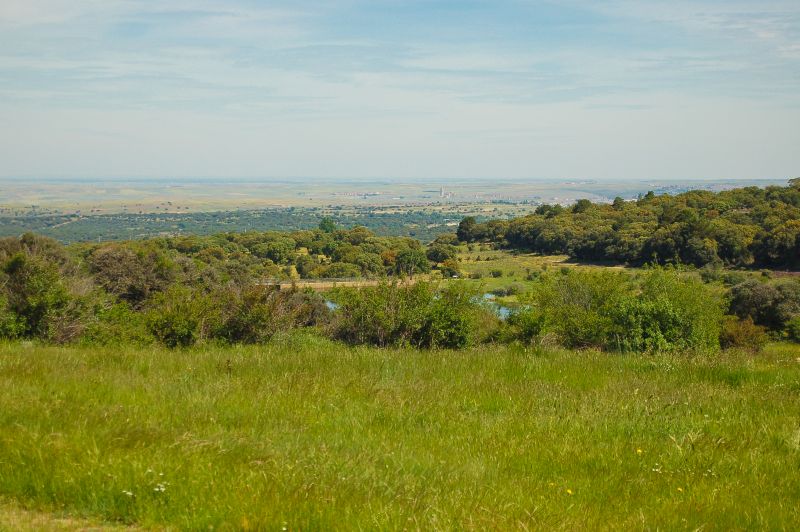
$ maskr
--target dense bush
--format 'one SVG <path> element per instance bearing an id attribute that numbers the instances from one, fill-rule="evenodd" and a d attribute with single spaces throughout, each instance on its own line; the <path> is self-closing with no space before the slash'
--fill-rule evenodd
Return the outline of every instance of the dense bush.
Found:
<path id="1" fill-rule="evenodd" d="M 773 331 L 782 331 L 793 317 L 800 316 L 800 280 L 789 280 L 773 282 L 764 282 L 753 279 L 749 279 L 732 287 L 731 292 L 730 312 L 744 319 L 750 317 L 757 325 L 762 325 Z"/>
<path id="2" fill-rule="evenodd" d="M 566 274 L 549 275 L 542 278 L 542 282 L 536 286 L 533 296 L 531 312 L 539 312 L 542 316 L 542 329 L 544 333 L 555 335 L 563 346 L 580 348 L 585 347 L 602 347 L 607 345 L 615 332 L 612 316 L 623 297 L 630 289 L 627 276 L 619 273 L 604 271 L 568 270 Z"/>
<path id="3" fill-rule="evenodd" d="M 487 333 L 485 329 L 487 310 L 482 307 L 476 292 L 461 284 L 452 284 L 443 290 L 437 290 L 434 285 L 424 282 L 410 285 L 382 284 L 376 287 L 340 291 L 337 295 L 339 305 L 332 327 L 332 332 L 335 337 L 351 343 L 382 346 L 395 345 L 411 345 L 434 348 L 439 347 L 460 348 L 480 340 Z"/>
<path id="4" fill-rule="evenodd" d="M 6 297 L 0 294 L 0 338 L 14 339 L 22 334 L 23 327 L 15 313 L 9 309 Z"/>
<path id="5" fill-rule="evenodd" d="M 156 341 L 148 326 L 145 314 L 132 309 L 128 303 L 121 302 L 114 304 L 103 305 L 96 309 L 94 315 L 94 320 L 89 321 L 81 336 L 81 342 L 90 345 L 113 345 L 117 346 L 132 345 L 146 345 Z"/>
<path id="6" fill-rule="evenodd" d="M 232 343 L 258 343 L 266 341 L 280 331 L 286 331 L 299 327 L 310 326 L 322 323 L 328 315 L 328 309 L 320 296 L 312 292 L 283 291 L 279 289 L 256 286 L 251 286 L 240 290 L 232 290 L 227 293 L 227 302 L 223 317 L 215 335 Z"/>
<path id="7" fill-rule="evenodd" d="M 7 309 L 14 314 L 20 336 L 28 337 L 51 338 L 54 334 L 53 330 L 69 305 L 70 295 L 57 269 L 40 257 L 18 253 L 10 258 L 3 266 L 3 272 L 6 276 Z"/>
<path id="8" fill-rule="evenodd" d="M 761 350 L 766 343 L 768 339 L 765 328 L 754 323 L 752 318 L 748 317 L 743 320 L 733 316 L 726 316 L 722 328 L 720 336 L 720 343 L 722 348 L 727 349 L 735 348 L 748 350 L 752 352 L 757 352 Z"/>
<path id="9" fill-rule="evenodd" d="M 86 260 L 88 268 L 96 283 L 115 296 L 136 306 L 142 304 L 149 296 L 166 288 L 176 278 L 176 266 L 169 260 L 164 252 L 155 246 L 145 244 L 127 245 L 115 243 L 102 245 L 89 253 Z"/>
<path id="10" fill-rule="evenodd" d="M 66 248 L 51 240 L 33 235 L 0 240 L 0 338 L 26 338 L 59 343 L 78 341 L 106 345 L 161 343 L 170 347 L 185 347 L 201 342 L 257 343 L 266 341 L 282 330 L 320 325 L 334 337 L 354 344 L 419 346 L 426 348 L 459 348 L 489 339 L 552 342 L 568 347 L 642 352 L 669 351 L 712 351 L 722 346 L 755 349 L 764 339 L 762 326 L 770 329 L 775 337 L 800 338 L 800 281 L 788 279 L 772 280 L 706 268 L 699 275 L 655 267 L 634 275 L 617 271 L 565 267 L 532 275 L 530 285 L 512 284 L 494 291 L 499 295 L 518 295 L 521 304 L 497 335 L 498 319 L 476 290 L 458 282 L 434 286 L 427 282 L 400 284 L 387 281 L 377 287 L 339 291 L 333 295 L 340 308 L 331 314 L 319 293 L 259 287 L 257 280 L 276 271 L 314 276 L 327 274 L 385 276 L 389 271 L 407 275 L 427 270 L 429 258 L 418 241 L 378 239 L 362 227 L 344 231 L 298 231 L 289 238 L 278 234 L 246 233 L 96 245 L 83 244 Z M 723 319 L 723 294 L 730 283 L 730 311 L 742 320 Z M 453 245 L 443 241 L 435 244 L 434 260 L 448 255 Z M 458 271 L 455 258 L 448 258 L 440 267 L 443 275 Z M 293 247 L 298 257 L 278 256 Z M 561 216 L 565 211 L 548 211 L 542 216 Z M 699 278 L 715 281 L 712 285 L 702 283 Z M 584 215 L 594 208 L 584 204 Z"/>
<path id="11" fill-rule="evenodd" d="M 157 294 L 152 300 L 147 311 L 146 321 L 150 333 L 167 347 L 186 347 L 191 346 L 204 339 L 209 338 L 210 334 L 218 326 L 219 310 L 211 298 L 181 286 L 172 286 L 167 291 Z"/>
<path id="12" fill-rule="evenodd" d="M 800 316 L 796 316 L 787 324 L 786 331 L 788 338 L 793 341 L 800 343 Z"/>
<path id="13" fill-rule="evenodd" d="M 612 314 L 615 324 L 618 348 L 625 351 L 648 352 L 687 351 L 712 351 L 719 348 L 720 329 L 724 313 L 724 303 L 720 293 L 697 279 L 683 275 L 676 271 L 659 268 L 646 272 L 637 294 L 630 294 L 621 300 Z"/>
<path id="14" fill-rule="evenodd" d="M 571 270 L 564 273 L 543 275 L 531 294 L 521 299 L 526 304 L 509 318 L 510 336 L 526 342 L 551 338 L 565 347 L 574 348 L 590 347 L 611 350 L 642 352 L 669 351 L 708 351 L 718 349 L 720 329 L 723 313 L 723 300 L 718 292 L 697 280 L 673 270 L 656 269 L 645 272 L 638 280 L 627 274 L 607 271 Z"/>

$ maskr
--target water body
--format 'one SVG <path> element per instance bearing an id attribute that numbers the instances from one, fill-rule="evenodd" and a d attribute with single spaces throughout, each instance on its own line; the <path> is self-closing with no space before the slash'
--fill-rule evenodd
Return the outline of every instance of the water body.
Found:
<path id="1" fill-rule="evenodd" d="M 496 302 L 496 296 L 491 293 L 486 293 L 483 295 L 483 299 L 493 311 L 497 314 L 500 319 L 505 320 L 511 315 L 512 309 L 506 306 L 500 304 Z"/>

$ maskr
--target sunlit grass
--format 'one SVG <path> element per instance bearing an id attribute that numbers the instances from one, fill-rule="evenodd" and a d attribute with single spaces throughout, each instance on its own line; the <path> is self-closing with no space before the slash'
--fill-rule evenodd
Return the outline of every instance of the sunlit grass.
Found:
<path id="1" fill-rule="evenodd" d="M 144 526 L 316 529 L 373 528 L 569 529 L 606 528 L 691 529 L 794 528 L 800 519 L 800 346 L 772 345 L 762 356 L 722 355 L 718 358 L 646 357 L 489 347 L 460 352 L 349 348 L 303 333 L 262 347 L 203 349 L 187 351 L 56 348 L 21 344 L 0 344 L 0 496 L 34 511 Z"/>

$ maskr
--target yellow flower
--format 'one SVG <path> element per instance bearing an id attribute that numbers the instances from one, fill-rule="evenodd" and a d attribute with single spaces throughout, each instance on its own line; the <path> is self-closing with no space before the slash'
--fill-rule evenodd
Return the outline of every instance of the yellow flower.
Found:
<path id="1" fill-rule="evenodd" d="M 640 455 L 643 453 L 642 448 L 641 450 L 640 448 L 636 450 L 636 452 L 639 456 Z"/>
<path id="2" fill-rule="evenodd" d="M 566 490 L 567 494 L 572 495 L 573 493 L 574 492 L 570 489 L 568 489 Z"/>
<path id="3" fill-rule="evenodd" d="M 677 491 L 682 493 L 684 491 L 683 488 L 679 487 L 678 486 Z"/>

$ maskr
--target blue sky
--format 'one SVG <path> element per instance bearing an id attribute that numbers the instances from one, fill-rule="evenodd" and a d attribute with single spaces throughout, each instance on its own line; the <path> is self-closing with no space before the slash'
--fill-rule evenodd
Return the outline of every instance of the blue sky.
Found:
<path id="1" fill-rule="evenodd" d="M 151 0 L 1 0 L 0 5 L 0 176 L 173 177 L 456 177 L 644 179 L 651 178 L 780 178 L 800 175 L 800 5 L 797 0 L 358 1 Z"/>

